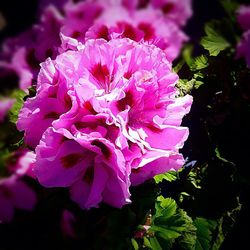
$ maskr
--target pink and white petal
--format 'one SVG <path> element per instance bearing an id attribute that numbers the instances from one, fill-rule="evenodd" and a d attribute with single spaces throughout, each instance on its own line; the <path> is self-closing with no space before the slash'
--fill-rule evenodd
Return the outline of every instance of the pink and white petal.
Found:
<path id="1" fill-rule="evenodd" d="M 153 148 L 165 150 L 171 150 L 176 149 L 176 150 L 183 147 L 184 143 L 187 139 L 189 134 L 189 132 L 188 128 L 184 127 L 178 127 L 165 125 L 162 129 L 155 126 L 150 126 L 143 128 L 147 136 L 144 140 L 149 143 L 149 145 Z"/>
<path id="2" fill-rule="evenodd" d="M 126 175 L 125 178 L 121 178 L 117 176 L 115 176 L 115 173 L 110 173 L 110 176 L 104 191 L 103 194 L 103 201 L 108 204 L 114 207 L 120 208 L 125 205 L 131 203 L 129 190 L 130 182 L 129 180 L 126 180 Z"/>
<path id="3" fill-rule="evenodd" d="M 150 162 L 142 167 L 132 169 L 131 177 L 130 177 L 132 185 L 136 186 L 150 179 L 159 174 L 162 174 L 168 171 L 172 170 L 176 170 L 176 171 L 183 166 L 185 162 L 182 155 L 180 154 L 172 154 L 174 155 L 167 156 L 167 155 Z"/>
<path id="4" fill-rule="evenodd" d="M 23 107 L 20 111 L 19 116 L 17 123 L 17 128 L 21 131 L 25 130 L 25 143 L 34 148 L 35 148 L 39 142 L 45 130 L 50 126 L 53 121 L 58 119 L 62 113 L 66 112 L 66 108 L 55 98 L 50 98 L 44 93 L 40 93 L 42 94 L 32 98 L 28 99 L 25 103 Z M 39 126 L 34 126 L 34 124 L 39 124 Z"/>
<path id="5" fill-rule="evenodd" d="M 36 150 L 37 156 L 37 160 L 34 167 L 34 172 L 38 179 L 41 184 L 46 187 L 66 187 L 70 186 L 80 178 L 82 173 L 90 166 L 92 165 L 93 157 L 92 153 L 81 146 L 75 141 L 66 139 L 65 141 L 62 141 L 60 145 L 56 148 L 47 147 L 46 145 L 42 144 L 37 146 Z M 43 139 L 46 143 L 46 133 Z M 54 150 L 54 155 L 51 154 Z M 48 155 L 46 158 L 46 153 Z"/>
<path id="6" fill-rule="evenodd" d="M 78 203 L 82 209 L 89 209 L 93 207 L 98 207 L 100 202 L 104 199 L 102 194 L 108 180 L 108 174 L 106 170 L 104 165 L 100 164 L 93 167 L 92 167 L 85 172 L 83 177 L 82 180 L 73 185 L 70 189 L 71 193 L 71 196 L 72 200 Z"/>

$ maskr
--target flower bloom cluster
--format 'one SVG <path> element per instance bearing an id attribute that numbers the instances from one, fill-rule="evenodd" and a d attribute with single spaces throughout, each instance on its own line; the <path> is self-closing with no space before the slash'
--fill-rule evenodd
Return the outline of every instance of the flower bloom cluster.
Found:
<path id="1" fill-rule="evenodd" d="M 240 26 L 244 32 L 243 36 L 240 41 L 237 48 L 237 56 L 238 58 L 242 57 L 245 58 L 247 64 L 250 68 L 250 6 L 248 6 L 242 5 L 238 10 L 238 14 L 237 19 L 238 17 L 238 22 Z"/>
<path id="2" fill-rule="evenodd" d="M 41 1 L 42 10 L 39 23 L 35 25 L 30 29 L 17 37 L 8 39 L 4 44 L 0 58 L 0 67 L 15 72 L 19 79 L 19 87 L 24 90 L 36 83 L 37 75 L 39 71 L 39 64 L 49 57 L 53 59 L 60 53 L 61 35 L 68 37 L 66 45 L 67 49 L 78 42 L 84 43 L 86 40 L 94 38 L 103 38 L 107 40 L 115 38 L 127 37 L 135 41 L 144 41 L 157 46 L 166 51 L 167 58 L 171 61 L 177 57 L 182 46 L 183 42 L 187 40 L 186 35 L 182 32 L 181 28 L 186 22 L 192 14 L 191 5 L 191 0 L 153 0 L 149 1 L 135 0 L 89 0 L 81 1 L 64 0 L 60 1 L 54 1 L 54 5 L 46 5 L 46 1 Z"/>
<path id="3" fill-rule="evenodd" d="M 172 62 L 178 55 L 183 44 L 188 39 L 181 29 L 192 14 L 190 0 L 153 0 L 149 1 L 137 0 L 92 0 L 80 1 L 67 0 L 63 1 L 55 1 L 56 5 L 46 5 L 46 1 L 41 2 L 40 22 L 18 37 L 6 40 L 1 53 L 0 68 L 13 72 L 18 76 L 20 88 L 26 91 L 32 85 L 36 86 L 36 95 L 26 100 L 19 114 L 17 128 L 24 133 L 25 144 L 35 150 L 35 160 L 28 167 L 12 166 L 13 178 L 0 180 L 0 189 L 10 183 L 18 188 L 20 182 L 25 185 L 20 178 L 24 175 L 35 176 L 44 187 L 63 187 L 68 188 L 72 200 L 85 210 L 97 206 L 102 202 L 118 208 L 130 202 L 130 186 L 136 186 L 157 175 L 170 170 L 178 170 L 184 163 L 183 157 L 179 152 L 188 136 L 188 128 L 181 126 L 183 116 L 189 112 L 192 102 L 192 96 L 179 97 L 175 86 L 179 78 L 172 70 Z M 6 208 L 12 215 L 15 208 L 20 208 L 21 198 L 16 202 L 15 195 L 5 199 Z M 26 210 L 32 208 L 35 203 L 34 193 L 23 188 L 22 194 L 27 194 Z M 1 112 L 1 117 L 5 115 L 12 103 L 11 100 Z M 7 207 L 10 203 L 11 210 Z"/>
<path id="4" fill-rule="evenodd" d="M 47 187 L 69 187 L 72 200 L 76 201 L 82 208 L 97 207 L 101 201 L 119 208 L 130 201 L 129 189 L 130 185 L 138 185 L 158 174 L 163 173 L 171 169 L 179 169 L 184 163 L 182 155 L 178 153 L 188 135 L 188 129 L 180 126 L 182 118 L 190 109 L 192 98 L 188 96 L 181 98 L 176 98 L 177 92 L 175 87 L 178 77 L 172 70 L 164 52 L 155 46 L 142 43 L 136 43 L 129 39 L 124 38 L 108 41 L 101 39 L 89 40 L 75 51 L 71 50 L 61 54 L 54 60 L 48 59 L 42 64 L 38 79 L 36 96 L 27 100 L 20 113 L 17 125 L 19 129 L 25 131 L 25 142 L 30 146 L 36 149 L 36 163 L 34 169 L 35 174 L 41 184 Z"/>
<path id="5" fill-rule="evenodd" d="M 36 195 L 34 191 L 22 180 L 22 177 L 26 175 L 33 176 L 31 169 L 35 161 L 35 154 L 25 149 L 16 152 L 10 159 L 11 160 L 8 165 L 7 168 L 9 176 L 3 177 L 0 178 L 0 223 L 5 222 L 9 222 L 13 219 L 14 215 L 14 209 L 20 209 L 29 211 L 33 209 L 36 203 Z"/>

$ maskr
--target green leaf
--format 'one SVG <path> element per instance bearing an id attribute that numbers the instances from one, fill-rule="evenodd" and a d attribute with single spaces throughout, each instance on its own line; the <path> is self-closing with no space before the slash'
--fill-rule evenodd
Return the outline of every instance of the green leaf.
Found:
<path id="1" fill-rule="evenodd" d="M 226 163 L 228 163 L 234 166 L 235 166 L 235 163 L 232 162 L 222 157 L 218 148 L 219 147 L 216 147 L 215 152 L 217 158 L 222 161 Z"/>
<path id="2" fill-rule="evenodd" d="M 153 250 L 162 250 L 162 248 L 159 242 L 156 237 L 152 237 L 154 238 L 150 238 L 150 242 Z"/>
<path id="3" fill-rule="evenodd" d="M 223 7 L 231 19 L 234 20 L 236 16 L 235 13 L 235 12 L 238 8 L 239 7 L 239 3 L 236 2 L 231 0 L 220 0 L 221 3 Z"/>
<path id="4" fill-rule="evenodd" d="M 202 81 L 198 81 L 196 80 L 194 84 L 194 88 L 197 89 L 205 83 Z"/>
<path id="5" fill-rule="evenodd" d="M 197 229 L 197 233 L 196 234 L 197 238 L 195 246 L 195 250 L 206 250 L 211 248 L 212 240 L 212 233 L 216 228 L 217 224 L 216 221 L 208 220 L 204 218 L 196 218 L 194 222 L 194 226 L 195 225 Z"/>
<path id="6" fill-rule="evenodd" d="M 196 231 L 197 230 L 195 226 L 191 217 L 189 217 L 185 211 L 181 209 L 179 209 L 179 212 L 182 218 L 185 222 L 185 229 L 182 233 L 180 238 L 178 240 L 178 244 L 183 248 L 181 249 L 192 250 L 195 248 L 196 240 L 197 240 Z"/>
<path id="7" fill-rule="evenodd" d="M 151 231 L 155 233 L 156 237 L 159 237 L 165 240 L 170 242 L 180 237 L 181 236 L 183 231 L 185 231 L 186 227 L 187 218 L 189 218 L 186 213 L 179 209 L 177 207 L 176 201 L 170 198 L 165 198 L 161 196 L 160 195 L 157 199 L 156 206 L 155 204 L 156 209 L 156 213 L 152 218 L 152 224 L 150 230 Z"/>
<path id="8" fill-rule="evenodd" d="M 179 201 L 182 202 L 183 202 L 184 198 L 187 197 L 191 197 L 189 196 L 191 195 L 186 192 L 181 192 L 179 197 Z"/>
<path id="9" fill-rule="evenodd" d="M 173 171 L 169 171 L 169 172 L 155 176 L 154 179 L 157 184 L 163 181 L 164 180 L 169 181 L 167 182 L 172 182 L 176 180 L 177 178 L 177 172 Z"/>
<path id="10" fill-rule="evenodd" d="M 16 101 L 12 107 L 9 112 L 9 118 L 12 123 L 16 123 L 16 120 L 17 122 L 19 112 L 23 105 L 24 101 L 24 97 L 27 96 L 27 93 L 22 90 L 19 89 L 19 90 L 14 91 L 11 97 L 16 99 Z"/>
<path id="11" fill-rule="evenodd" d="M 172 216 L 176 213 L 177 206 L 176 201 L 170 198 L 165 198 L 162 196 L 158 196 L 160 197 L 157 197 L 156 209 L 156 213 L 155 218 L 162 216 L 164 216 L 164 218 L 168 218 Z"/>
<path id="12" fill-rule="evenodd" d="M 179 237 L 181 234 L 178 232 L 169 228 L 161 226 L 152 226 L 151 229 L 152 230 L 157 233 L 158 233 L 157 235 L 166 240 L 174 239 Z"/>
<path id="13" fill-rule="evenodd" d="M 180 95 L 180 96 L 184 96 L 192 91 L 193 88 L 196 80 L 194 79 L 190 80 L 190 81 L 186 79 L 179 79 L 179 80 L 177 84 L 177 88 L 179 89 Z"/>
<path id="14" fill-rule="evenodd" d="M 192 63 L 190 65 L 190 69 L 191 71 L 195 71 L 200 70 L 205 68 L 209 65 L 208 62 L 208 58 L 206 56 L 202 55 L 200 56 L 199 56 L 193 59 Z"/>
<path id="15" fill-rule="evenodd" d="M 225 39 L 221 33 L 221 32 L 218 27 L 218 22 L 212 21 L 205 25 L 205 30 L 206 36 L 202 38 L 201 43 L 201 44 L 205 49 L 209 51 L 210 56 L 216 56 L 222 51 L 230 47 L 230 43 Z"/>
<path id="16" fill-rule="evenodd" d="M 143 237 L 143 245 L 151 249 L 153 249 L 149 240 L 147 237 Z"/>
<path id="17" fill-rule="evenodd" d="M 182 56 L 184 60 L 189 67 L 193 64 L 192 51 L 193 53 L 193 45 L 188 44 L 188 45 L 185 46 L 182 53 Z"/>
<path id="18" fill-rule="evenodd" d="M 131 241 L 132 247 L 133 245 L 134 250 L 139 250 L 139 246 L 136 240 L 132 238 Z"/>
<path id="19" fill-rule="evenodd" d="M 213 239 L 213 245 L 211 249 L 214 250 L 219 250 L 224 240 L 227 235 L 231 230 L 233 227 L 242 208 L 242 206 L 240 202 L 239 201 L 239 197 L 237 197 L 237 203 L 235 207 L 235 208 L 230 211 L 227 211 L 224 215 L 218 222 L 217 231 L 216 229 L 217 235 L 216 239 Z"/>

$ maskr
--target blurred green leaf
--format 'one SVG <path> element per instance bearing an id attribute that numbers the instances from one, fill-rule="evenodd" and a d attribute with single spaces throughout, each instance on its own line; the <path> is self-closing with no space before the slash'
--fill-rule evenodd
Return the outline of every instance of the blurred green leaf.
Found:
<path id="1" fill-rule="evenodd" d="M 131 241 L 132 247 L 133 245 L 134 250 L 139 250 L 139 246 L 136 240 L 132 238 Z"/>
<path id="2" fill-rule="evenodd" d="M 144 237 L 143 240 L 143 244 L 144 246 L 150 248 L 148 249 L 153 249 L 149 240 L 147 237 Z"/>
<path id="3" fill-rule="evenodd" d="M 221 4 L 226 12 L 227 12 L 228 16 L 233 20 L 235 20 L 235 12 L 239 6 L 239 3 L 235 2 L 237 1 L 231 0 L 220 0 Z"/>
<path id="4" fill-rule="evenodd" d="M 159 242 L 156 237 L 152 237 L 154 238 L 150 238 L 150 242 L 153 250 L 162 250 L 162 247 L 161 247 Z"/>
<path id="5" fill-rule="evenodd" d="M 185 95 L 190 93 L 192 90 L 195 84 L 196 80 L 194 79 L 190 80 L 190 81 L 186 79 L 179 79 L 178 84 L 177 82 L 177 87 L 180 93 L 180 96 L 185 96 Z"/>
<path id="6" fill-rule="evenodd" d="M 192 64 L 191 62 L 190 67 L 191 71 L 195 71 L 203 69 L 207 67 L 208 65 L 208 58 L 206 56 L 202 55 L 200 56 L 199 56 L 193 59 Z"/>
<path id="7" fill-rule="evenodd" d="M 205 49 L 209 51 L 210 56 L 216 56 L 222 51 L 230 47 L 230 43 L 226 40 L 220 32 L 218 28 L 217 22 L 213 21 L 211 21 L 205 25 L 205 30 L 206 36 L 202 38 L 201 43 L 201 44 Z"/>
<path id="8" fill-rule="evenodd" d="M 197 231 L 197 238 L 195 246 L 195 250 L 207 250 L 211 248 L 212 242 L 212 234 L 215 229 L 217 225 L 216 221 L 210 220 L 203 218 L 196 218 L 194 222 L 195 227 L 196 225 Z"/>
<path id="9" fill-rule="evenodd" d="M 169 228 L 166 226 L 167 227 L 161 226 L 152 226 L 151 230 L 152 230 L 158 234 L 155 234 L 162 238 L 166 240 L 172 240 L 179 237 L 181 234 L 179 232 L 175 231 L 174 230 Z"/>
<path id="10" fill-rule="evenodd" d="M 159 196 L 158 198 L 157 196 L 156 209 L 156 213 L 155 218 L 162 216 L 164 216 L 164 218 L 168 218 L 174 215 L 176 211 L 177 207 L 176 201 L 170 198 L 164 198 L 163 196 Z"/>
<path id="11" fill-rule="evenodd" d="M 222 161 L 226 163 L 232 164 L 234 166 L 236 165 L 232 162 L 228 160 L 221 156 L 220 152 L 218 148 L 219 147 L 216 147 L 215 152 L 217 158 Z"/>
<path id="12" fill-rule="evenodd" d="M 18 89 L 20 90 L 16 90 L 13 92 L 11 97 L 16 99 L 16 101 L 12 107 L 9 112 L 9 118 L 12 123 L 16 123 L 17 121 L 19 112 L 23 105 L 24 101 L 24 97 L 27 96 L 27 93 L 22 90 Z"/>
<path id="13" fill-rule="evenodd" d="M 188 216 L 186 212 L 184 210 L 180 209 L 179 212 L 184 220 L 185 222 L 185 229 L 182 233 L 180 238 L 178 240 L 178 245 L 180 245 L 182 249 L 191 250 L 193 250 L 195 247 L 196 242 L 197 238 L 196 232 L 197 230 L 193 222 L 192 218 Z"/>
<path id="14" fill-rule="evenodd" d="M 172 182 L 176 180 L 177 178 L 177 172 L 173 171 L 169 171 L 169 172 L 155 176 L 154 179 L 157 184 L 163 181 L 164 180 L 169 181 L 167 182 Z"/>

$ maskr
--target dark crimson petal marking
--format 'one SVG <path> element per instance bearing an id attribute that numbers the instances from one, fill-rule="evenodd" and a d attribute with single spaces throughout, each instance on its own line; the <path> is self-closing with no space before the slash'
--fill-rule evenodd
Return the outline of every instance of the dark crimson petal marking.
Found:
<path id="1" fill-rule="evenodd" d="M 166 14 L 170 13 L 173 9 L 175 5 L 172 3 L 168 3 L 166 4 L 161 8 L 164 14 Z"/>
<path id="2" fill-rule="evenodd" d="M 57 98 L 57 94 L 56 90 L 53 90 L 53 92 L 49 93 L 48 96 L 50 98 Z"/>
<path id="3" fill-rule="evenodd" d="M 99 124 L 87 122 L 77 122 L 76 121 L 75 126 L 78 130 L 86 128 L 96 129 L 98 125 Z"/>
<path id="4" fill-rule="evenodd" d="M 154 29 L 151 25 L 152 24 L 146 23 L 141 23 L 138 25 L 138 29 L 139 29 L 144 32 L 144 40 L 147 41 L 148 41 L 154 38 L 155 34 L 155 30 Z"/>
<path id="5" fill-rule="evenodd" d="M 108 28 L 104 25 L 102 25 L 98 31 L 97 34 L 97 38 L 102 38 L 108 41 L 111 39 L 109 39 L 109 35 Z"/>
<path id="6" fill-rule="evenodd" d="M 162 131 L 163 130 L 151 124 L 148 124 L 145 126 L 153 132 L 156 133 L 161 133 Z"/>
<path id="7" fill-rule="evenodd" d="M 62 144 L 63 143 L 70 140 L 70 139 L 64 136 L 62 136 L 60 144 L 61 143 Z"/>
<path id="8" fill-rule="evenodd" d="M 94 15 L 94 19 L 96 19 L 103 13 L 103 9 L 101 8 L 97 10 Z"/>
<path id="9" fill-rule="evenodd" d="M 103 118 L 99 118 L 93 121 L 81 121 L 77 122 L 74 124 L 75 126 L 78 130 L 80 129 L 89 128 L 93 129 L 93 130 L 97 128 L 97 126 L 105 126 L 106 122 L 105 124 L 105 119 Z"/>
<path id="10" fill-rule="evenodd" d="M 91 103 L 89 102 L 91 101 L 86 101 L 83 105 L 84 108 L 88 110 L 88 111 L 94 115 L 98 114 L 97 113 L 94 109 Z"/>
<path id="11" fill-rule="evenodd" d="M 123 37 L 130 38 L 132 40 L 137 41 L 137 37 L 135 28 L 131 25 L 127 23 L 123 22 L 119 22 L 118 21 L 117 26 L 122 28 L 123 30 L 123 34 L 122 32 Z"/>
<path id="12" fill-rule="evenodd" d="M 139 0 L 138 3 L 137 7 L 138 9 L 145 8 L 146 8 L 150 1 L 151 0 Z"/>
<path id="13" fill-rule="evenodd" d="M 124 78 L 128 79 L 129 81 L 130 77 L 131 79 L 132 73 L 133 72 L 129 71 L 124 74 Z"/>
<path id="14" fill-rule="evenodd" d="M 52 58 L 53 54 L 53 50 L 50 48 L 48 49 L 47 49 L 45 53 L 45 57 L 48 58 L 48 57 Z"/>
<path id="15" fill-rule="evenodd" d="M 26 60 L 29 66 L 33 69 L 38 69 L 40 68 L 39 63 L 40 65 L 40 61 L 36 58 L 35 53 L 35 49 L 29 49 L 26 54 Z"/>
<path id="16" fill-rule="evenodd" d="M 81 37 L 82 35 L 83 34 L 79 31 L 74 31 L 71 35 L 71 37 L 77 39 Z"/>
<path id="17" fill-rule="evenodd" d="M 129 90 L 126 94 L 126 96 L 122 99 L 118 101 L 117 102 L 116 104 L 119 111 L 124 111 L 126 107 L 126 105 L 130 105 L 128 106 L 133 107 L 134 103 L 134 100 L 133 95 Z"/>
<path id="18" fill-rule="evenodd" d="M 64 103 L 66 108 L 70 109 L 72 106 L 72 101 L 69 95 L 67 94 L 65 94 L 64 97 Z"/>
<path id="19" fill-rule="evenodd" d="M 88 167 L 83 177 L 83 181 L 88 182 L 86 183 L 91 184 L 93 182 L 94 176 L 94 167 Z"/>
<path id="20" fill-rule="evenodd" d="M 140 172 L 141 170 L 141 168 L 132 168 L 132 171 L 131 169 L 132 173 L 136 174 Z"/>
<path id="21" fill-rule="evenodd" d="M 55 112 L 51 112 L 47 114 L 44 116 L 44 119 L 58 119 L 60 116 L 61 115 Z"/>
<path id="22" fill-rule="evenodd" d="M 95 146 L 101 149 L 102 152 L 105 158 L 108 159 L 111 157 L 111 152 L 109 148 L 102 142 L 97 140 L 95 140 L 91 142 L 91 145 Z"/>
<path id="23" fill-rule="evenodd" d="M 105 86 L 103 86 L 105 83 L 108 78 L 109 80 L 109 71 L 106 65 L 101 65 L 103 64 L 99 63 L 95 65 L 94 66 L 90 71 L 90 72 L 97 81 L 102 84 L 102 88 L 103 87 Z"/>
<path id="24" fill-rule="evenodd" d="M 69 168 L 73 167 L 81 161 L 83 160 L 83 155 L 79 153 L 74 153 L 67 155 L 63 157 L 61 157 L 60 161 L 64 168 Z"/>
<path id="25" fill-rule="evenodd" d="M 76 12 L 76 17 L 79 19 L 84 19 L 85 17 L 85 13 L 81 11 L 77 13 Z"/>

